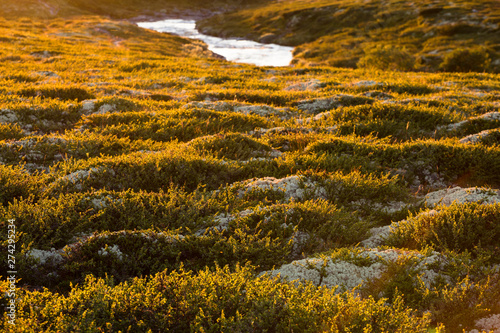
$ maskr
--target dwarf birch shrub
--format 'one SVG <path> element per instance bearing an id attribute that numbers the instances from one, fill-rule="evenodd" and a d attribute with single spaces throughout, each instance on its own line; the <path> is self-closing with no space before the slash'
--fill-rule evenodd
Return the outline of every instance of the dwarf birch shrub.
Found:
<path id="1" fill-rule="evenodd" d="M 25 97 L 38 97 L 47 98 L 58 99 L 66 101 L 70 101 L 74 100 L 81 101 L 94 98 L 95 96 L 87 90 L 83 88 L 79 87 L 50 86 L 44 86 L 46 87 L 32 88 L 26 88 L 21 90 L 16 93 L 19 95 Z"/>
<path id="2" fill-rule="evenodd" d="M 483 47 L 477 47 L 473 48 L 460 48 L 456 49 L 445 55 L 443 62 L 440 64 L 439 68 L 447 72 L 483 72 L 488 70 L 491 62 L 491 60 L 487 49 Z"/>
<path id="3" fill-rule="evenodd" d="M 500 249 L 500 204 L 487 204 L 473 203 L 459 204 L 455 203 L 448 207 L 438 207 L 436 212 L 432 214 L 420 214 L 400 223 L 392 232 L 388 239 L 388 243 L 410 248 L 423 248 L 429 245 L 439 251 L 451 251 L 462 252 L 467 251 L 478 252 L 484 250 L 497 254 Z"/>
<path id="4" fill-rule="evenodd" d="M 0 140 L 12 140 L 19 139 L 25 136 L 24 132 L 20 127 L 18 124 L 8 123 L 6 124 L 0 123 Z"/>
<path id="5" fill-rule="evenodd" d="M 30 175 L 25 169 L 18 166 L 10 166 L 0 165 L 0 204 L 6 206 L 15 199 L 26 198 L 33 195 L 35 196 L 39 196 L 43 187 L 45 178 L 44 176 L 36 173 Z"/>
<path id="6" fill-rule="evenodd" d="M 30 257 L 20 260 L 20 269 L 24 275 L 33 270 L 39 273 L 26 278 L 28 283 L 49 285 L 60 290 L 68 290 L 68 281 L 81 282 L 87 274 L 91 274 L 101 277 L 111 275 L 118 281 L 124 281 L 134 277 L 154 274 L 165 269 L 172 270 L 184 267 L 190 270 L 198 271 L 206 267 L 213 267 L 217 265 L 228 265 L 234 267 L 239 264 L 251 263 L 263 270 L 269 269 L 275 265 L 283 264 L 291 251 L 292 241 L 282 238 L 274 237 L 269 233 L 265 233 L 260 228 L 251 229 L 241 225 L 227 232 L 212 231 L 202 236 L 184 236 L 171 231 L 158 232 L 150 230 L 108 232 L 96 233 L 77 242 L 70 244 L 62 249 L 62 260 L 55 264 L 51 262 L 38 263 Z"/>
<path id="7" fill-rule="evenodd" d="M 150 140 L 131 140 L 127 137 L 121 138 L 111 135 L 103 135 L 86 131 L 81 133 L 68 131 L 63 135 L 46 135 L 26 136 L 23 140 L 11 141 L 0 141 L 0 156 L 4 162 L 11 164 L 17 164 L 25 162 L 30 163 L 34 163 L 38 166 L 50 166 L 56 163 L 69 158 L 80 159 L 86 159 L 106 155 L 110 156 L 139 151 L 153 151 L 171 148 L 172 144 L 160 142 L 154 142 Z"/>
<path id="8" fill-rule="evenodd" d="M 150 191 L 155 191 L 168 188 L 172 183 L 193 190 L 202 185 L 206 185 L 208 189 L 215 189 L 222 185 L 245 179 L 244 169 L 240 168 L 235 164 L 224 164 L 214 158 L 202 158 L 192 153 L 192 150 L 175 148 L 167 150 L 149 153 L 141 152 L 117 156 L 93 158 L 85 161 L 68 160 L 56 166 L 61 170 L 53 177 L 53 181 L 47 188 L 47 193 L 85 191 L 97 189 L 122 190 L 126 189 Z"/>
<path id="9" fill-rule="evenodd" d="M 490 314 L 497 313 L 500 309 L 498 302 L 500 295 L 500 277 L 497 273 L 487 277 L 483 277 L 477 281 L 472 280 L 468 275 L 452 284 L 443 286 L 432 290 L 422 287 L 420 292 L 426 305 L 432 304 L 433 311 L 432 316 L 433 321 L 443 323 L 447 332 L 451 332 L 471 329 L 475 327 L 475 321 L 485 317 Z"/>
<path id="10" fill-rule="evenodd" d="M 425 182 L 425 173 L 437 171 L 449 180 L 455 179 L 469 171 L 477 181 L 493 184 L 497 184 L 500 180 L 500 151 L 495 147 L 487 147 L 481 146 L 465 147 L 450 141 L 439 142 L 432 140 L 424 140 L 399 144 L 373 144 L 361 142 L 355 142 L 352 137 L 346 137 L 315 142 L 307 147 L 306 152 L 317 156 L 323 153 L 336 156 L 348 156 L 365 160 L 361 165 L 396 168 L 402 168 L 406 170 L 405 177 L 410 183 L 417 177 Z M 493 170 L 498 170 L 498 173 L 492 173 Z M 423 164 L 427 167 L 422 168 Z"/>
<path id="11" fill-rule="evenodd" d="M 17 221 L 17 229 L 24 234 L 18 238 L 21 243 L 39 249 L 62 248 L 80 235 L 94 232 L 109 231 L 153 229 L 158 231 L 169 230 L 178 230 L 184 233 L 193 232 L 208 226 L 209 217 L 225 209 L 228 202 L 221 198 L 215 193 L 207 193 L 203 191 L 196 191 L 189 193 L 175 186 L 169 186 L 165 192 L 152 193 L 125 191 L 116 192 L 112 191 L 96 191 L 80 193 L 60 194 L 59 196 L 39 199 L 29 198 L 14 201 L 7 209 L 6 214 Z M 227 200 L 232 200 L 229 194 Z"/>
<path id="12" fill-rule="evenodd" d="M 234 112 L 220 112 L 208 110 L 196 110 L 181 110 L 168 112 L 154 115 L 141 112 L 121 114 L 103 115 L 93 115 L 85 118 L 81 124 L 84 128 L 104 134 L 111 134 L 120 137 L 128 137 L 131 139 L 151 139 L 157 141 L 170 141 L 176 139 L 183 141 L 188 141 L 197 137 L 205 135 L 215 134 L 223 132 L 243 132 L 253 130 L 258 127 L 267 128 L 267 121 L 262 117 L 254 115 L 244 115 Z"/>
<path id="13" fill-rule="evenodd" d="M 77 331 L 83 329 L 90 332 L 102 330 L 132 330 L 138 332 L 153 330 L 175 332 L 202 331 L 214 331 L 231 332 L 240 331 L 315 332 L 326 329 L 334 331 L 354 331 L 371 330 L 375 332 L 400 331 L 427 332 L 430 322 L 428 315 L 421 317 L 405 307 L 399 297 L 392 305 L 385 304 L 384 300 L 362 299 L 349 293 L 336 295 L 333 291 L 308 284 L 295 285 L 281 281 L 277 278 L 255 277 L 249 267 L 236 267 L 232 272 L 228 267 L 217 267 L 194 273 L 182 269 L 168 273 L 165 271 L 157 274 L 150 279 L 138 279 L 115 285 L 112 279 L 100 279 L 89 275 L 81 285 L 73 287 L 68 295 L 55 294 L 47 290 L 40 292 L 23 292 L 18 309 L 19 327 L 32 327 L 36 322 L 40 331 Z M 35 307 L 39 311 L 30 311 Z"/>
<path id="14" fill-rule="evenodd" d="M 382 70 L 405 71 L 412 71 L 415 67 L 415 59 L 408 51 L 387 45 L 383 47 L 378 47 L 368 50 L 365 54 L 359 61 L 357 65 L 360 68 L 368 68 Z"/>
<path id="15" fill-rule="evenodd" d="M 220 159 L 222 158 L 226 158 L 234 160 L 246 160 L 252 157 L 264 156 L 271 151 L 271 147 L 238 133 L 229 133 L 227 134 L 222 134 L 206 137 L 199 137 L 189 142 L 190 146 L 201 152 L 207 152 L 213 156 Z"/>
<path id="16" fill-rule="evenodd" d="M 362 240 L 366 233 L 368 228 L 368 224 L 360 220 L 357 214 L 348 213 L 345 209 L 340 208 L 323 199 L 317 199 L 301 202 L 293 201 L 287 204 L 279 204 L 271 206 L 267 209 L 256 210 L 251 214 L 237 220 L 237 222 L 243 222 L 253 228 L 260 227 L 264 232 L 268 232 L 273 236 L 278 236 L 287 238 L 291 236 L 290 232 L 296 227 L 300 231 L 308 233 L 308 239 L 305 244 L 300 244 L 308 253 L 326 246 L 333 247 L 352 245 Z M 281 235 L 277 233 L 281 229 L 286 233 Z"/>

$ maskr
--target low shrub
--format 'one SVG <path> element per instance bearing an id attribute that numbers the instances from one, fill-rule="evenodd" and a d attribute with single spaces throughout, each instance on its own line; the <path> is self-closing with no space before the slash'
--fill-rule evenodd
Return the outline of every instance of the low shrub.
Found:
<path id="1" fill-rule="evenodd" d="M 366 51 L 364 56 L 359 61 L 357 65 L 360 68 L 366 68 L 382 70 L 405 71 L 410 71 L 415 69 L 415 59 L 407 50 L 387 45 L 382 47 L 376 47 Z"/>
<path id="2" fill-rule="evenodd" d="M 0 140 L 6 140 L 19 139 L 25 136 L 24 132 L 21 127 L 17 124 L 9 123 L 3 124 L 5 123 L 0 123 Z"/>
<path id="3" fill-rule="evenodd" d="M 491 62 L 487 49 L 483 47 L 476 47 L 474 48 L 460 48 L 456 49 L 445 55 L 444 59 L 440 66 L 440 69 L 447 72 L 483 72 L 488 70 Z"/>
<path id="4" fill-rule="evenodd" d="M 227 134 L 218 134 L 206 137 L 199 137 L 189 142 L 190 146 L 201 152 L 207 152 L 217 158 L 226 158 L 234 160 L 246 160 L 252 157 L 259 157 L 267 155 L 272 149 L 267 145 L 259 142 L 244 135 L 237 133 L 229 133 Z"/>
<path id="5" fill-rule="evenodd" d="M 7 209 L 6 213 L 9 217 L 15 219 L 18 231 L 25 234 L 19 237 L 19 242 L 26 245 L 30 243 L 36 248 L 46 250 L 52 248 L 61 248 L 69 243 L 78 235 L 104 231 L 137 230 L 149 229 L 162 230 L 197 231 L 207 224 L 203 222 L 210 216 L 224 209 L 227 201 L 218 199 L 215 193 L 207 194 L 201 191 L 189 193 L 175 187 L 168 187 L 165 192 L 151 193 L 125 191 L 121 192 L 105 191 L 94 191 L 90 193 L 82 193 L 62 194 L 55 198 L 43 198 L 37 201 L 32 198 L 14 201 Z"/>
<path id="6" fill-rule="evenodd" d="M 420 214 L 400 223 L 392 232 L 388 239 L 389 244 L 403 247 L 420 249 L 429 246 L 439 251 L 451 251 L 462 252 L 467 251 L 479 253 L 485 250 L 494 253 L 498 256 L 500 252 L 500 204 L 483 204 L 475 203 L 457 204 L 455 203 L 448 207 L 439 207 L 437 211 L 425 214 Z"/>
<path id="7" fill-rule="evenodd" d="M 27 198 L 31 196 L 39 196 L 43 185 L 44 185 L 44 176 L 37 174 L 29 174 L 24 168 L 17 166 L 8 166 L 0 164 L 0 205 L 6 205 L 14 200 L 14 199 Z"/>
<path id="8" fill-rule="evenodd" d="M 382 332 L 395 331 L 428 332 L 430 321 L 428 314 L 420 317 L 404 306 L 400 297 L 391 305 L 386 304 L 384 299 L 376 301 L 372 298 L 362 299 L 350 293 L 339 295 L 328 289 L 314 287 L 310 284 L 298 285 L 282 282 L 278 278 L 254 277 L 251 269 L 238 267 L 232 272 L 227 268 L 218 268 L 201 271 L 197 274 L 183 270 L 159 273 L 150 279 L 135 279 L 115 286 L 112 279 L 97 279 L 89 275 L 82 285 L 73 287 L 68 295 L 55 294 L 47 290 L 40 292 L 22 292 L 17 309 L 16 323 L 20 328 L 37 326 L 40 331 L 80 331 L 97 332 L 103 330 L 145 332 L 149 330 L 176 332 L 201 331 L 220 332 L 256 331 L 288 332 L 292 331 L 315 332 L 323 330 L 340 331 L 367 331 Z M 5 319 L 1 325 L 7 325 Z"/>
<path id="9" fill-rule="evenodd" d="M 45 87 L 33 88 L 26 88 L 21 90 L 16 93 L 19 95 L 25 97 L 35 97 L 39 96 L 43 98 L 50 98 L 55 99 L 57 98 L 65 101 L 69 101 L 73 100 L 82 101 L 88 99 L 93 99 L 94 95 L 85 89 L 84 88 L 76 87 L 50 86 Z"/>

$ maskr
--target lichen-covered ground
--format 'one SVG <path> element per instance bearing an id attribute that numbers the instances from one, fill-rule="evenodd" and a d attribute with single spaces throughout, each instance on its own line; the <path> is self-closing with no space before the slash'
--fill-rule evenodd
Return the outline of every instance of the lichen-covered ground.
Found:
<path id="1" fill-rule="evenodd" d="M 404 332 L 499 330 L 500 296 L 500 77 L 495 74 L 474 73 L 464 74 L 381 72 L 324 67 L 300 68 L 264 68 L 224 62 L 211 55 L 201 43 L 141 29 L 129 23 L 88 17 L 69 20 L 0 20 L 0 196 L 1 254 L 8 253 L 7 220 L 13 218 L 16 228 L 17 307 L 15 327 L 4 320 L 2 330 L 16 332 L 139 332 L 192 331 L 259 332 L 263 331 Z M 3 272 L 1 288 L 9 288 Z"/>

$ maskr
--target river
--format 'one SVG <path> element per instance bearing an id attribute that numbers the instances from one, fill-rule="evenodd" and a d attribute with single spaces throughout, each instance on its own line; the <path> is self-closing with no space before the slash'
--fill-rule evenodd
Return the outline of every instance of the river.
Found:
<path id="1" fill-rule="evenodd" d="M 150 22 L 137 22 L 138 26 L 156 31 L 172 33 L 184 37 L 202 40 L 208 45 L 209 50 L 224 57 L 229 61 L 252 64 L 260 66 L 288 66 L 292 59 L 292 52 L 293 48 L 274 44 L 264 44 L 253 41 L 240 39 L 225 39 L 201 34 L 196 28 L 196 21 L 183 19 L 167 19 L 162 21 Z"/>

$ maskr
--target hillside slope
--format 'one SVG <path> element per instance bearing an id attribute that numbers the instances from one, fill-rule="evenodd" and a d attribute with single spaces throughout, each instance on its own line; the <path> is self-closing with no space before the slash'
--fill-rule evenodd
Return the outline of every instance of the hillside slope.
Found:
<path id="1" fill-rule="evenodd" d="M 373 0 L 369 1 L 353 0 L 316 0 L 312 1 L 294 0 L 281 0 L 253 6 L 249 8 L 214 16 L 199 22 L 198 26 L 205 33 L 223 36 L 235 36 L 297 47 L 294 54 L 296 64 L 313 65 L 321 64 L 355 68 L 361 65 L 360 60 L 374 50 L 386 47 L 395 49 L 380 60 L 382 69 L 385 61 L 400 65 L 394 69 L 436 71 L 450 51 L 460 48 L 470 48 L 476 46 L 485 46 L 481 51 L 488 54 L 492 65 L 471 69 L 475 71 L 489 70 L 498 72 L 500 67 L 500 3 L 495 0 L 476 1 L 466 0 L 457 0 L 452 3 L 443 0 L 431 1 Z M 486 61 L 479 57 L 476 61 Z"/>
<path id="2" fill-rule="evenodd" d="M 178 1 L 176 0 L 150 0 L 146 1 L 138 0 L 15 0 L 3 0 L 0 9 L 0 16 L 9 18 L 24 17 L 50 18 L 80 15 L 101 15 L 116 18 L 134 18 L 139 16 L 160 17 L 168 15 L 208 15 L 211 10 L 232 10 L 246 6 L 249 1 L 241 0 L 217 0 L 213 1 L 191 0 Z M 266 0 L 251 1 L 255 5 Z"/>

